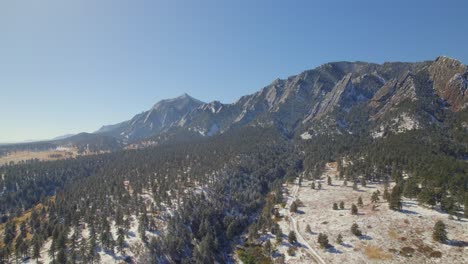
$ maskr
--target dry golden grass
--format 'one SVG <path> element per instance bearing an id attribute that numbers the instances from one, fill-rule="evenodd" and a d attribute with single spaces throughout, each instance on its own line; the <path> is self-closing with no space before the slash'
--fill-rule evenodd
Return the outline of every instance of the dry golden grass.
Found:
<path id="1" fill-rule="evenodd" d="M 389 237 L 393 239 L 399 239 L 399 235 L 398 234 L 394 229 L 390 229 L 388 232 Z"/>
<path id="2" fill-rule="evenodd" d="M 33 210 L 32 208 L 23 213 L 21 216 L 13 218 L 11 221 L 12 221 L 16 224 L 17 228 L 24 222 L 29 220 L 30 217 Z M 0 224 L 0 248 L 1 250 L 4 246 L 3 239 L 4 230 L 6 223 L 2 223 L 4 224 Z M 33 208 L 38 212 L 40 212 L 44 206 L 43 204 L 39 203 Z M 30 239 L 32 238 L 32 234 L 28 233 L 26 239 Z M 49 198 L 50 201 L 53 202 L 55 201 L 55 196 Z"/>
<path id="3" fill-rule="evenodd" d="M 391 255 L 385 252 L 380 248 L 375 246 L 369 245 L 364 247 L 364 252 L 368 259 L 379 260 L 384 260 L 391 259 L 392 257 Z"/>
<path id="4" fill-rule="evenodd" d="M 37 159 L 42 161 L 55 160 L 63 159 L 68 158 L 72 158 L 77 156 L 77 149 L 72 149 L 69 151 L 59 151 L 55 150 L 41 151 L 21 151 L 13 152 L 5 156 L 0 157 L 0 165 L 8 163 L 12 161 L 16 163 L 22 161 L 30 160 L 33 159 Z"/>

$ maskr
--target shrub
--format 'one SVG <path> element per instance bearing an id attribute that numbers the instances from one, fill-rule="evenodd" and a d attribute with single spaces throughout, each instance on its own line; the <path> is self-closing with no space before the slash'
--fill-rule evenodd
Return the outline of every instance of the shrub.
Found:
<path id="1" fill-rule="evenodd" d="M 321 248 L 327 248 L 331 245 L 329 245 L 328 236 L 324 234 L 320 233 L 318 236 L 318 243 L 319 243 Z"/>
<path id="2" fill-rule="evenodd" d="M 287 252 L 289 256 L 294 256 L 297 248 L 294 246 L 292 246 L 288 248 Z"/>
<path id="3" fill-rule="evenodd" d="M 362 233 L 360 229 L 359 228 L 358 224 L 354 223 L 351 227 L 351 231 L 353 235 L 354 234 L 356 236 L 362 236 Z"/>
<path id="4" fill-rule="evenodd" d="M 403 247 L 402 249 L 401 247 L 400 254 L 403 256 L 407 257 L 411 257 L 415 251 L 413 248 L 409 247 Z"/>
<path id="5" fill-rule="evenodd" d="M 342 244 L 343 242 L 343 238 L 341 234 L 340 233 L 337 237 L 336 242 L 338 244 Z"/>
<path id="6" fill-rule="evenodd" d="M 333 210 L 338 210 L 338 204 L 337 203 L 333 203 Z"/>

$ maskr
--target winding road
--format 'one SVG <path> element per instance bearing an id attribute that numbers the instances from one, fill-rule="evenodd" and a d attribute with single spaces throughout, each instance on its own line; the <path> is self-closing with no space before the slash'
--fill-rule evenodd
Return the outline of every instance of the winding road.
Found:
<path id="1" fill-rule="evenodd" d="M 298 224 L 297 220 L 294 218 L 292 213 L 288 210 L 286 210 L 288 216 L 290 220 L 291 229 L 295 232 L 297 237 L 297 241 L 302 244 L 305 245 L 307 251 L 309 252 L 316 263 L 325 264 L 327 263 L 319 256 L 319 255 L 313 247 L 307 242 L 299 231 Z M 286 203 L 289 209 L 292 203 L 292 202 L 296 200 L 299 189 L 298 179 L 294 184 L 295 184 L 293 191 L 291 195 L 291 199 Z"/>

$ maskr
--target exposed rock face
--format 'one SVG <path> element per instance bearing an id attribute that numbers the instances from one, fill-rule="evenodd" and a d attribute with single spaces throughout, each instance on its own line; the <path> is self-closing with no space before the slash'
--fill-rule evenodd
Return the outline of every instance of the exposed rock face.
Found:
<path id="1" fill-rule="evenodd" d="M 148 137 L 163 131 L 177 123 L 184 115 L 203 104 L 203 102 L 193 98 L 186 94 L 182 95 L 182 96 L 172 99 L 163 100 L 157 103 L 149 110 L 137 115 L 130 120 L 115 125 L 105 126 L 98 130 L 96 133 L 102 134 L 106 134 L 129 140 L 134 140 Z"/>
<path id="2" fill-rule="evenodd" d="M 464 108 L 468 105 L 468 96 L 466 96 L 468 71 L 468 68 L 459 61 L 454 59 L 443 56 L 436 59 L 429 68 L 429 70 L 433 84 L 435 90 L 440 97 L 449 103 L 452 110 L 454 111 L 458 111 Z"/>
<path id="3" fill-rule="evenodd" d="M 203 136 L 215 135 L 239 126 L 274 126 L 280 131 L 290 136 L 297 135 L 316 135 L 322 133 L 352 133 L 368 129 L 368 134 L 383 135 L 385 131 L 401 132 L 414 129 L 421 129 L 431 122 L 439 122 L 437 115 L 445 111 L 459 111 L 468 105 L 468 97 L 466 93 L 468 85 L 467 77 L 468 73 L 467 67 L 458 61 L 445 57 L 440 57 L 433 61 L 413 63 L 392 62 L 381 64 L 358 62 L 340 62 L 328 63 L 283 80 L 278 79 L 254 94 L 243 96 L 237 101 L 231 104 L 225 104 L 215 101 L 205 104 L 186 95 L 175 99 L 161 101 L 148 111 L 138 115 L 132 119 L 112 126 L 103 127 L 98 132 L 132 140 L 162 133 L 172 130 L 193 132 Z"/>
<path id="4" fill-rule="evenodd" d="M 374 120 L 379 118 L 389 111 L 393 108 L 397 106 L 402 102 L 406 100 L 411 101 L 416 101 L 417 99 L 416 90 L 413 75 L 408 72 L 407 74 L 398 80 L 393 79 L 388 82 L 380 89 L 376 93 L 368 105 L 376 111 L 371 117 Z"/>
<path id="5" fill-rule="evenodd" d="M 327 94 L 323 100 L 314 107 L 311 113 L 305 120 L 306 122 L 314 118 L 319 118 L 324 115 L 330 113 L 334 108 L 339 106 L 343 99 L 346 99 L 354 96 L 355 91 L 351 79 L 352 74 L 349 73 L 341 79 L 334 87 L 331 92 Z"/>

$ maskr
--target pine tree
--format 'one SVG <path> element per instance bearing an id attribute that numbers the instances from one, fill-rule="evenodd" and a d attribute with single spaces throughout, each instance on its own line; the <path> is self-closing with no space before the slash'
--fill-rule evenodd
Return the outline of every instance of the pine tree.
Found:
<path id="1" fill-rule="evenodd" d="M 440 221 L 437 221 L 434 227 L 433 234 L 432 236 L 434 241 L 441 242 L 441 243 L 445 242 L 448 238 L 447 237 L 447 233 L 445 223 L 444 225 L 443 221 L 439 220 Z"/>
<path id="2" fill-rule="evenodd" d="M 294 201 L 291 203 L 290 212 L 296 213 L 298 209 L 298 205 L 297 205 L 296 201 Z"/>
<path id="3" fill-rule="evenodd" d="M 373 192 L 371 197 L 371 201 L 372 203 L 376 203 L 380 200 L 377 192 Z"/>
<path id="4" fill-rule="evenodd" d="M 329 246 L 328 236 L 325 234 L 320 233 L 318 236 L 318 242 L 321 248 L 328 248 Z"/>
<path id="5" fill-rule="evenodd" d="M 455 201 L 452 196 L 448 196 L 447 194 L 444 194 L 441 200 L 441 209 L 447 212 L 448 214 L 453 215 L 455 214 L 457 210 L 457 205 L 456 207 Z"/>
<path id="6" fill-rule="evenodd" d="M 336 243 L 341 245 L 343 242 L 343 238 L 341 234 L 338 234 L 336 241 Z"/>
<path id="7" fill-rule="evenodd" d="M 363 201 L 361 196 L 358 197 L 357 205 L 361 207 L 363 206 Z"/>
<path id="8" fill-rule="evenodd" d="M 336 202 L 334 203 L 333 204 L 333 210 L 338 210 L 338 206 Z"/>
<path id="9" fill-rule="evenodd" d="M 361 183 L 362 187 L 366 187 L 367 183 L 365 178 L 364 177 L 361 179 Z"/>
<path id="10" fill-rule="evenodd" d="M 393 210 L 397 211 L 402 209 L 401 196 L 401 191 L 399 186 L 397 185 L 392 189 L 392 193 L 390 194 L 389 207 L 392 211 Z"/>
<path id="11" fill-rule="evenodd" d="M 117 245 L 118 251 L 122 254 L 124 253 L 125 243 L 125 232 L 123 228 L 119 228 L 117 233 Z"/>
<path id="12" fill-rule="evenodd" d="M 32 239 L 32 258 L 38 260 L 41 256 L 42 240 L 38 232 L 35 232 Z"/>
<path id="13" fill-rule="evenodd" d="M 353 190 L 357 191 L 358 190 L 358 186 L 356 181 L 354 181 L 353 186 Z"/>
<path id="14" fill-rule="evenodd" d="M 412 198 L 414 198 L 418 196 L 419 192 L 419 187 L 416 181 L 413 177 L 411 177 L 406 180 L 405 185 L 403 191 L 403 195 L 404 193 L 405 197 Z"/>
<path id="15" fill-rule="evenodd" d="M 290 233 L 288 235 L 288 241 L 290 244 L 294 244 L 297 243 L 297 239 L 296 234 L 294 231 L 290 231 Z"/>
<path id="16" fill-rule="evenodd" d="M 87 245 L 86 250 L 86 258 L 89 262 L 93 263 L 96 261 L 98 261 L 97 257 L 100 255 L 96 253 L 97 242 L 96 231 L 94 225 L 90 225 L 89 236 Z"/>
<path id="17" fill-rule="evenodd" d="M 384 190 L 383 198 L 387 201 L 390 199 L 390 195 L 388 191 L 388 189 L 386 186 Z"/>
<path id="18" fill-rule="evenodd" d="M 339 205 L 340 209 L 343 210 L 345 208 L 344 203 L 342 200 Z"/>
<path id="19" fill-rule="evenodd" d="M 356 236 L 362 236 L 362 234 L 361 230 L 360 230 L 358 225 L 355 223 L 353 223 L 352 227 L 351 225 L 351 230 L 352 234 L 354 234 Z"/>
<path id="20" fill-rule="evenodd" d="M 327 180 L 327 184 L 330 185 L 332 185 L 332 180 L 330 176 L 328 176 Z"/>
<path id="21" fill-rule="evenodd" d="M 468 192 L 465 192 L 464 203 L 464 214 L 465 218 L 468 218 Z"/>
<path id="22" fill-rule="evenodd" d="M 305 230 L 307 233 L 312 233 L 312 232 L 311 228 L 309 224 L 307 224 Z"/>
<path id="23" fill-rule="evenodd" d="M 432 207 L 436 205 L 436 194 L 432 187 L 423 187 L 419 193 L 418 196 L 418 202 L 421 204 L 426 204 L 431 206 Z"/>
<path id="24" fill-rule="evenodd" d="M 315 189 L 315 182 L 312 182 L 311 185 L 311 189 Z"/>
<path id="25" fill-rule="evenodd" d="M 269 239 L 268 238 L 264 245 L 264 249 L 268 256 L 269 255 L 272 253 L 272 245 Z"/>
<path id="26" fill-rule="evenodd" d="M 358 215 L 358 209 L 356 205 L 354 204 L 352 204 L 351 210 L 351 214 L 354 215 Z"/>
<path id="27" fill-rule="evenodd" d="M 321 190 L 322 189 L 322 185 L 320 181 L 318 184 L 318 189 Z"/>

